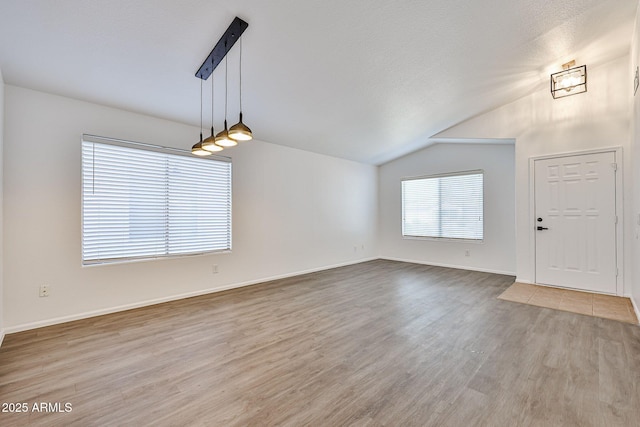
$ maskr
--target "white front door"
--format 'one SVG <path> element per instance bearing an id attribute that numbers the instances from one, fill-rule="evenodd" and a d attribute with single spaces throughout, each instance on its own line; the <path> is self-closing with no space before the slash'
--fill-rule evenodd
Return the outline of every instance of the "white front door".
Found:
<path id="1" fill-rule="evenodd" d="M 614 152 L 599 153 L 535 160 L 534 176 L 535 180 L 535 216 L 534 220 L 536 253 L 536 283 L 616 294 L 616 173 Z"/>

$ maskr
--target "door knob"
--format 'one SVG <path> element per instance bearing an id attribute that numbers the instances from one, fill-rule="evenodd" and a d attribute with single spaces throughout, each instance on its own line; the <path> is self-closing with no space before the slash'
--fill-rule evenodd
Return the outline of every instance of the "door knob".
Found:
<path id="1" fill-rule="evenodd" d="M 537 229 L 538 231 L 547 230 L 549 229 L 546 227 L 538 226 Z"/>
<path id="2" fill-rule="evenodd" d="M 537 220 L 538 222 L 542 222 L 544 220 L 540 217 L 538 217 Z"/>

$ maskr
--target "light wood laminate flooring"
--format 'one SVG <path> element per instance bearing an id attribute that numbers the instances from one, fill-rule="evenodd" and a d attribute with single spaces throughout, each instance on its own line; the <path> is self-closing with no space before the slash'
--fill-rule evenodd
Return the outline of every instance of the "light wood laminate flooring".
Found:
<path id="1" fill-rule="evenodd" d="M 636 325 L 504 301 L 495 298 L 513 283 L 514 277 L 379 260 L 252 286 L 9 335 L 0 349 L 0 402 L 25 403 L 51 402 L 72 403 L 71 413 L 0 413 L 0 425 L 85 426 L 276 426 L 637 426 L 640 421 L 640 328 Z"/>

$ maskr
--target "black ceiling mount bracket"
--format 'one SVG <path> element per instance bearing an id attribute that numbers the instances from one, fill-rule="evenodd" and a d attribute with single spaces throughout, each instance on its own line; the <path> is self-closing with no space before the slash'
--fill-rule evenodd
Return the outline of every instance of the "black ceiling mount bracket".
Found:
<path id="1" fill-rule="evenodd" d="M 231 49 L 242 34 L 248 27 L 248 23 L 236 16 L 216 45 L 196 73 L 195 76 L 203 80 L 207 80 L 217 66 Z"/>

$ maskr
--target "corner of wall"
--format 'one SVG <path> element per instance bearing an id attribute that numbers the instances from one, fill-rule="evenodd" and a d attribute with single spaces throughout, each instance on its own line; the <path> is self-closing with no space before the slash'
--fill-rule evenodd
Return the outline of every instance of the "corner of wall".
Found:
<path id="1" fill-rule="evenodd" d="M 631 301 L 637 319 L 640 319 L 640 308 L 636 302 L 632 294 L 632 296 L 629 297 Z"/>
<path id="2" fill-rule="evenodd" d="M 4 338 L 4 301 L 3 278 L 4 273 L 3 260 L 4 256 L 3 247 L 3 192 L 4 156 L 3 157 L 4 148 L 4 82 L 1 68 L 0 71 L 0 347 Z"/>
<path id="3" fill-rule="evenodd" d="M 635 233 L 627 233 L 630 235 L 635 235 L 635 239 L 632 238 L 631 253 L 629 259 L 633 260 L 637 259 L 640 254 L 640 241 L 638 237 L 640 233 L 640 222 L 635 218 L 640 218 L 640 174 L 637 169 L 640 165 L 640 93 L 635 92 L 631 96 L 630 138 L 631 164 L 631 168 L 633 172 L 632 181 L 632 216 L 634 220 L 630 222 L 634 228 Z M 629 68 L 630 74 L 630 81 L 634 81 L 636 67 L 640 65 L 640 2 L 638 2 L 634 29 L 631 41 Z M 636 314 L 640 319 L 640 267 L 637 263 L 633 263 L 629 288 L 630 292 L 626 292 L 629 296 L 633 304 Z"/>

